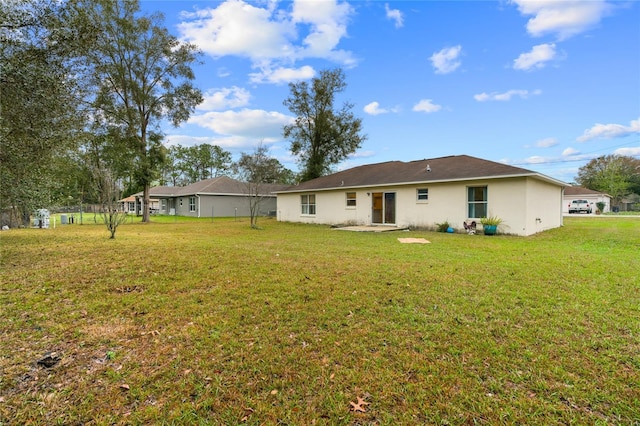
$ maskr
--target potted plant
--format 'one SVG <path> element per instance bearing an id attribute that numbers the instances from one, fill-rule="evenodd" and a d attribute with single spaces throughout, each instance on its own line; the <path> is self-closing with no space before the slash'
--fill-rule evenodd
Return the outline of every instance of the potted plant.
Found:
<path id="1" fill-rule="evenodd" d="M 489 217 L 484 217 L 479 220 L 483 226 L 483 231 L 485 235 L 495 235 L 497 231 L 497 227 L 504 221 L 497 216 L 491 216 Z"/>
<path id="2" fill-rule="evenodd" d="M 438 232 L 448 232 L 448 230 L 450 227 L 450 225 L 448 221 L 446 219 L 444 222 L 440 223 L 436 223 L 436 228 Z"/>
<path id="3" fill-rule="evenodd" d="M 596 214 L 600 214 L 604 212 L 604 209 L 606 205 L 604 202 L 597 202 L 596 205 L 597 207 Z"/>

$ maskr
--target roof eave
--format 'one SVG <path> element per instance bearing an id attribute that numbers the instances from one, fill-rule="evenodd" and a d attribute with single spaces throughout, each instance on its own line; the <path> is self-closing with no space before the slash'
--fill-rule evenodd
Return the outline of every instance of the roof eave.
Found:
<path id="1" fill-rule="evenodd" d="M 524 173 L 522 174 L 492 176 L 482 176 L 461 178 L 449 179 L 438 179 L 414 181 L 389 183 L 375 183 L 364 185 L 354 185 L 350 186 L 346 185 L 342 186 L 323 188 L 318 188 L 296 189 L 281 191 L 275 191 L 274 194 L 301 193 L 315 191 L 329 191 L 349 189 L 359 189 L 375 187 L 389 187 L 403 185 L 414 185 L 440 183 L 472 181 L 500 179 L 524 177 L 533 177 L 560 186 L 565 187 L 569 184 L 539 173 Z"/>

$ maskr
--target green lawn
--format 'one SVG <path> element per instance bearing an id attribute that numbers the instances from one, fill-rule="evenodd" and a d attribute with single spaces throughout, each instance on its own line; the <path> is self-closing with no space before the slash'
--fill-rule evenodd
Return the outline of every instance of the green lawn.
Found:
<path id="1" fill-rule="evenodd" d="M 640 424 L 640 218 L 566 218 L 564 227 L 527 238 L 422 232 L 357 233 L 261 219 L 261 230 L 250 229 L 248 219 L 184 220 L 157 217 L 152 224 L 130 223 L 120 226 L 113 241 L 102 224 L 66 225 L 47 230 L 29 229 L 0 232 L 0 424 L 97 424 L 287 424 L 291 425 L 438 424 Z M 56 352 L 59 362 L 49 369 L 36 363 L 49 352 Z M 399 244 L 398 237 L 426 237 L 432 244 Z"/>

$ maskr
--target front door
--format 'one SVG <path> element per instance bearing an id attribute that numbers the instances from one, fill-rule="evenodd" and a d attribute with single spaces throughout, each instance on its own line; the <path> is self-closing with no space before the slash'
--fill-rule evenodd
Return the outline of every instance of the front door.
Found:
<path id="1" fill-rule="evenodd" d="M 396 212 L 395 197 L 396 193 L 392 192 L 382 193 L 382 192 L 372 193 L 372 224 L 395 224 L 396 222 L 395 216 Z"/>

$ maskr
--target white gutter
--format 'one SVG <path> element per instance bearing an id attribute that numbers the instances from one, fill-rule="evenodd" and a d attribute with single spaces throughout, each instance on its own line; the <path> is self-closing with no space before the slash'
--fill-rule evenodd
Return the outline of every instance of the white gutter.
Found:
<path id="1" fill-rule="evenodd" d="M 200 195 L 196 193 L 195 196 L 197 197 L 198 201 L 197 210 L 198 208 L 197 217 L 200 218 L 201 216 L 201 202 Z"/>

